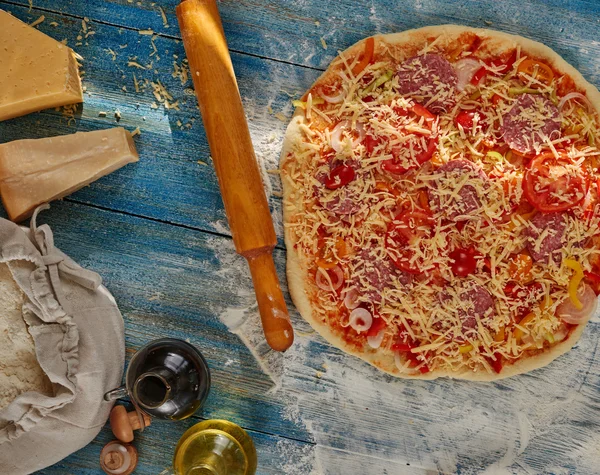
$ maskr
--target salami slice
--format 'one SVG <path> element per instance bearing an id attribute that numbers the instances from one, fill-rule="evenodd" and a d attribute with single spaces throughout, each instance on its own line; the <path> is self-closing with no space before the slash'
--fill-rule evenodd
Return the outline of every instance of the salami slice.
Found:
<path id="1" fill-rule="evenodd" d="M 447 111 L 453 107 L 456 101 L 456 87 L 458 80 L 456 71 L 446 59 L 436 54 L 426 54 L 409 58 L 399 65 L 396 74 L 398 78 L 398 91 L 403 95 L 412 97 L 433 112 L 437 113 Z"/>
<path id="2" fill-rule="evenodd" d="M 472 306 L 468 311 L 461 310 L 458 312 L 462 322 L 462 328 L 465 335 L 471 331 L 476 330 L 477 326 L 477 316 L 485 326 L 485 320 L 488 320 L 493 314 L 494 302 L 489 292 L 481 286 L 475 285 L 470 289 L 460 294 L 460 299 L 464 302 L 470 302 Z"/>
<path id="3" fill-rule="evenodd" d="M 525 234 L 527 237 L 527 241 L 526 245 L 529 252 L 534 261 L 543 261 L 548 262 L 551 258 L 556 262 L 560 261 L 560 251 L 563 246 L 563 241 L 566 229 L 567 222 L 565 213 L 537 213 L 531 221 L 531 226 L 526 229 Z M 542 234 L 545 237 L 541 238 Z"/>
<path id="4" fill-rule="evenodd" d="M 522 94 L 517 99 L 512 107 L 503 117 L 503 123 L 501 127 L 501 133 L 504 140 L 512 149 L 524 154 L 539 153 L 539 147 L 544 143 L 545 139 L 554 140 L 560 137 L 560 128 L 561 124 L 560 113 L 556 106 L 548 99 L 541 95 Z"/>
<path id="5" fill-rule="evenodd" d="M 358 277 L 356 284 L 360 295 L 365 295 L 372 303 L 380 303 L 382 299 L 382 291 L 394 284 L 394 279 L 397 279 L 400 284 L 407 285 L 412 281 L 412 276 L 397 269 L 386 255 L 382 257 L 376 252 L 375 248 L 367 248 L 359 252 L 355 260 L 355 273 Z"/>
<path id="6" fill-rule="evenodd" d="M 459 293 L 458 296 L 453 298 L 448 292 L 443 292 L 440 296 L 440 301 L 448 312 L 456 314 L 460 320 L 461 324 L 460 333 L 455 331 L 448 335 L 449 339 L 459 342 L 464 342 L 466 338 L 475 338 L 477 334 L 477 319 L 479 319 L 483 325 L 487 327 L 491 317 L 494 315 L 494 300 L 488 291 L 480 285 L 474 284 L 470 288 Z M 453 327 L 448 324 L 450 322 L 438 322 L 434 325 L 438 330 L 443 331 Z M 457 304 L 461 306 L 458 311 L 454 310 Z"/>
<path id="7" fill-rule="evenodd" d="M 474 186 L 467 184 L 460 185 L 464 182 L 465 175 L 469 175 L 469 179 L 480 180 L 484 185 L 487 181 L 487 177 L 483 171 L 475 164 L 466 160 L 452 160 L 438 168 L 437 173 L 441 173 L 444 177 L 433 182 L 429 191 L 429 197 L 432 208 L 435 212 L 443 211 L 445 218 L 452 220 L 458 220 L 467 219 L 469 214 L 481 208 L 481 201 L 478 191 Z"/>
<path id="8" fill-rule="evenodd" d="M 330 190 L 324 186 L 330 172 L 334 168 L 342 164 L 350 166 L 356 170 L 360 170 L 360 165 L 358 161 L 349 161 L 343 162 L 332 157 L 328 164 L 322 166 L 316 177 L 322 186 L 315 186 L 315 193 L 317 198 L 323 207 L 337 216 L 341 217 L 350 215 L 358 212 L 361 208 L 359 200 L 359 190 L 352 183 L 338 189 Z"/>

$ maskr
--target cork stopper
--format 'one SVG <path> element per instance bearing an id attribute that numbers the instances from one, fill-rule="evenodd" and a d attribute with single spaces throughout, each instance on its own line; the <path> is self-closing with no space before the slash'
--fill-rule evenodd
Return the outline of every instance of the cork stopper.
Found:
<path id="1" fill-rule="evenodd" d="M 113 408 L 110 415 L 110 424 L 113 433 L 117 439 L 125 443 L 132 442 L 134 438 L 133 431 L 145 428 L 151 424 L 151 420 L 148 415 L 134 411 L 128 412 L 125 407 L 120 405 Z"/>
<path id="2" fill-rule="evenodd" d="M 136 448 L 128 444 L 123 444 L 119 441 L 112 441 L 105 445 L 100 454 L 100 465 L 104 472 L 109 475 L 129 475 L 134 471 L 137 466 L 138 460 L 138 454 Z"/>

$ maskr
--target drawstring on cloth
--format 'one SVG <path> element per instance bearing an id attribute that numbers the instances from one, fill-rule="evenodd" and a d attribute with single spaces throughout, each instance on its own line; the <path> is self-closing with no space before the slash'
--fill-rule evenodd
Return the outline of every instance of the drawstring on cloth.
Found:
<path id="1" fill-rule="evenodd" d="M 54 246 L 53 234 L 50 228 L 47 224 L 37 227 L 37 217 L 40 212 L 50 208 L 49 204 L 44 204 L 35 209 L 31 219 L 30 228 L 35 242 L 41 254 L 44 265 L 47 266 L 52 277 L 58 278 L 57 271 L 62 275 L 72 281 L 90 290 L 95 290 L 102 284 L 102 279 L 100 275 L 92 271 L 84 269 L 77 265 L 66 260 L 64 255 L 58 252 Z M 56 287 L 54 291 L 61 292 Z"/>

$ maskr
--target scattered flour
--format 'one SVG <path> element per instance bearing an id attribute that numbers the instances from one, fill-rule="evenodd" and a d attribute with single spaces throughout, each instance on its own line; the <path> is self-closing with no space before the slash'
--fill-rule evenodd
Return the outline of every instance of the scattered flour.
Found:
<path id="1" fill-rule="evenodd" d="M 296 314 L 292 316 L 296 334 L 295 344 L 284 354 L 271 351 L 264 340 L 250 280 L 242 258 L 235 255 L 229 241 L 220 240 L 214 251 L 221 263 L 221 275 L 236 288 L 237 301 L 218 311 L 221 319 L 246 345 L 262 369 L 273 382 L 271 392 L 274 398 L 285 403 L 280 416 L 306 431 L 306 439 L 314 442 L 315 446 L 282 439 L 274 448 L 282 463 L 280 469 L 282 474 L 340 475 L 350 473 L 426 474 L 498 475 L 502 474 L 565 473 L 594 473 L 600 445 L 600 406 L 596 395 L 600 382 L 600 354 L 595 351 L 600 331 L 600 325 L 591 324 L 576 349 L 540 371 L 491 384 L 443 380 L 433 382 L 397 380 L 328 345 Z"/>
<path id="2" fill-rule="evenodd" d="M 264 340 L 246 260 L 236 254 L 230 240 L 215 238 L 209 242 L 220 265 L 219 281 L 234 297 L 232 301 L 211 304 L 223 323 L 242 340 L 273 384 L 269 391 L 274 400 L 283 402 L 280 416 L 305 433 L 310 445 L 283 439 L 273 448 L 281 461 L 279 469 L 283 475 L 330 475 L 354 473 L 413 475 L 453 474 L 524 475 L 543 473 L 596 473 L 600 448 L 600 352 L 596 351 L 600 335 L 600 319 L 597 312 L 576 348 L 547 367 L 529 374 L 490 384 L 447 380 L 427 381 L 398 380 L 326 344 L 297 313 L 291 312 L 296 338 L 293 347 L 283 354 L 271 351 Z M 264 105 L 244 99 L 252 137 L 278 234 L 282 234 L 280 200 L 272 194 L 281 190 L 279 175 L 266 172 L 277 167 L 286 124 L 274 118 L 275 114 L 292 115 L 289 99 L 282 107 L 282 85 L 276 81 L 268 89 L 273 92 Z M 377 32 L 385 28 L 384 16 L 372 3 L 370 19 Z M 298 45 L 297 51 L 314 54 L 314 45 Z M 223 222 L 216 222 L 215 227 L 220 233 L 229 234 Z"/>
<path id="3" fill-rule="evenodd" d="M 2 315 L 0 315 L 0 410 L 6 407 L 19 395 L 28 391 L 36 391 L 51 395 L 51 384 L 37 361 L 34 342 L 28 331 L 27 326 L 22 315 L 22 309 L 24 302 L 24 295 L 12 277 L 10 270 L 6 264 L 0 264 L 0 299 Z"/>

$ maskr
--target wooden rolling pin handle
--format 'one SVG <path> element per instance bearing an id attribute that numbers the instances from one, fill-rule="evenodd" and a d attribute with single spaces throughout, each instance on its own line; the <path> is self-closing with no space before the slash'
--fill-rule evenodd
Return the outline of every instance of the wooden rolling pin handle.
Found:
<path id="1" fill-rule="evenodd" d="M 275 351 L 284 351 L 292 345 L 294 336 L 285 301 L 278 280 L 272 254 L 272 249 L 267 248 L 253 253 L 247 257 L 254 285 L 263 328 L 267 342 Z"/>
<path id="2" fill-rule="evenodd" d="M 222 195 L 224 204 L 236 250 L 247 259 L 249 263 L 266 338 L 270 346 L 277 351 L 284 351 L 293 343 L 293 332 L 273 262 L 272 251 L 277 241 L 261 176 L 255 155 L 217 5 L 216 0 L 182 0 L 176 10 L 191 74 Z"/>

